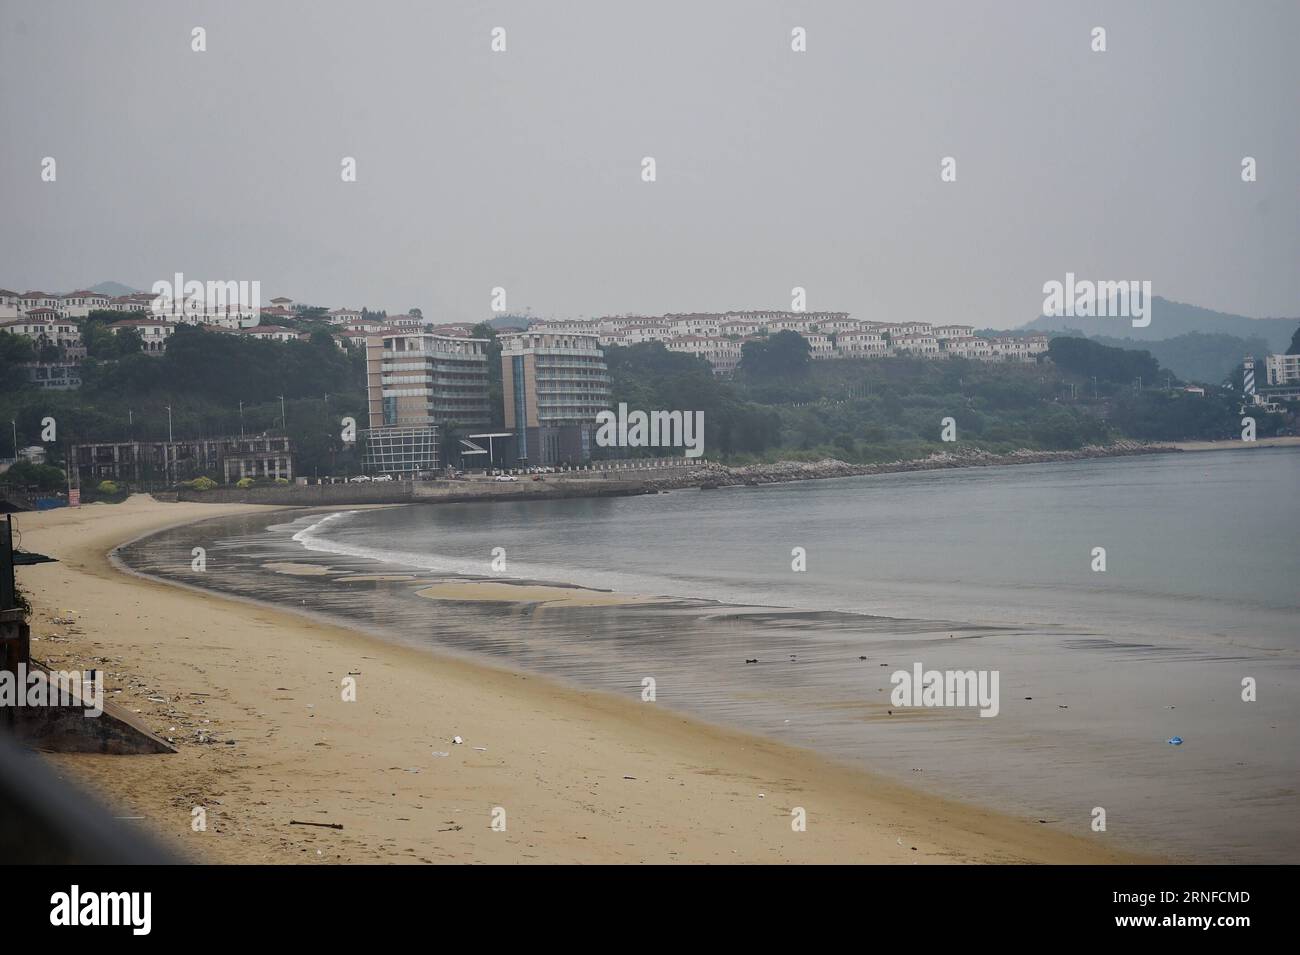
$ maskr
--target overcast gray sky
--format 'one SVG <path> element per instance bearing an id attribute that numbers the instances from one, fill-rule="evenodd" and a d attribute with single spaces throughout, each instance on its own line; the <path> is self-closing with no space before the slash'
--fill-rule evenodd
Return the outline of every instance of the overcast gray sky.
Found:
<path id="1" fill-rule="evenodd" d="M 1043 283 L 1053 278 L 1151 279 L 1155 295 L 1257 317 L 1300 314 L 1300 2 L 1280 2 L 716 2 L 527 0 L 523 2 L 281 2 L 96 2 L 0 0 L 0 182 L 4 183 L 0 287 L 65 291 L 112 278 L 144 289 L 179 270 L 194 279 L 260 279 L 263 296 L 400 311 L 414 305 L 445 321 L 488 318 L 491 288 L 506 287 L 510 309 L 557 317 L 789 307 L 792 286 L 807 288 L 809 309 L 847 310 L 864 320 L 944 319 L 1011 328 L 1040 313 Z M 940 183 L 941 157 L 957 158 L 957 182 Z M 1241 182 L 1241 157 L 1257 158 L 1258 182 Z M 341 157 L 356 157 L 358 182 L 341 182 Z M 1092 27 L 1106 27 L 1108 52 L 1090 51 Z M 641 157 L 656 158 L 658 181 L 641 181 Z M 793 27 L 807 28 L 807 53 L 790 50 Z M 42 157 L 56 157 L 57 181 L 41 182 Z M 207 52 L 191 51 L 192 27 L 207 29 Z M 506 28 L 507 52 L 492 53 L 490 31 Z"/>

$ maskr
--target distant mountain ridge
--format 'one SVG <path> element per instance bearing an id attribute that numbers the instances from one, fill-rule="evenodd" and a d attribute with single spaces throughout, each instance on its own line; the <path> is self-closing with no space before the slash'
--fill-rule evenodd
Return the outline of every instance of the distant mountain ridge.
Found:
<path id="1" fill-rule="evenodd" d="M 1166 340 L 1192 333 L 1229 336 L 1240 339 L 1263 339 L 1269 351 L 1276 353 L 1285 352 L 1300 321 L 1300 317 L 1255 319 L 1247 316 L 1225 313 L 1153 296 L 1151 304 L 1151 322 L 1146 328 L 1134 328 L 1129 319 L 1110 317 L 1101 318 L 1041 316 L 1023 325 L 1025 331 L 1063 331 L 1074 329 L 1089 337 L 1122 338 L 1144 343 Z"/>
<path id="2" fill-rule="evenodd" d="M 143 291 L 114 281 L 105 281 L 91 286 L 87 287 L 87 291 L 94 292 L 115 297 L 125 295 L 137 293 Z"/>
<path id="3" fill-rule="evenodd" d="M 501 315 L 488 320 L 486 324 L 498 331 L 513 331 L 526 329 L 530 322 L 529 316 L 515 315 Z"/>

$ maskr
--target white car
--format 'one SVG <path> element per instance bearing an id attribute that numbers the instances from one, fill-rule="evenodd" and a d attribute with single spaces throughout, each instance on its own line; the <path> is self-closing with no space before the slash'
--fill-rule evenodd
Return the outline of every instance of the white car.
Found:
<path id="1" fill-rule="evenodd" d="M 349 479 L 350 483 L 362 483 L 369 482 L 373 479 L 367 475 L 359 475 Z"/>
<path id="2" fill-rule="evenodd" d="M 517 477 L 510 475 L 503 474 L 496 476 L 494 480 L 498 482 L 517 482 Z"/>
<path id="3" fill-rule="evenodd" d="M 373 480 L 375 482 L 390 482 L 394 480 L 393 476 L 390 474 L 383 474 L 374 477 Z"/>

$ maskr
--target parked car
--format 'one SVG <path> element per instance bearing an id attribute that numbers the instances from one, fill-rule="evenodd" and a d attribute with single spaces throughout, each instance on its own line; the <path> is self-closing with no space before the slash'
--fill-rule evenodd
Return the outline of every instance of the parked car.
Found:
<path id="1" fill-rule="evenodd" d="M 390 474 L 381 474 L 383 475 L 378 475 L 373 478 L 373 482 L 390 482 L 394 480 L 393 476 Z"/>
<path id="2" fill-rule="evenodd" d="M 494 480 L 498 482 L 516 482 L 517 478 L 511 475 L 501 474 L 496 476 Z"/>
<path id="3" fill-rule="evenodd" d="M 369 482 L 373 479 L 368 475 L 358 475 L 351 478 L 349 483 L 360 483 Z"/>

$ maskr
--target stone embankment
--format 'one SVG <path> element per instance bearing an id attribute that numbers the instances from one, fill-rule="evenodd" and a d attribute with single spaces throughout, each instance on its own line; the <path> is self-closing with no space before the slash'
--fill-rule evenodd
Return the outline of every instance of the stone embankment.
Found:
<path id="1" fill-rule="evenodd" d="M 182 490 L 171 499 L 194 502 L 264 504 L 288 506 L 322 506 L 359 504 L 453 503 L 471 501 L 546 499 L 635 495 L 694 487 L 709 489 L 727 486 L 746 486 L 877 474 L 970 467 L 1053 462 L 1180 451 L 1172 445 L 1123 441 L 1110 445 L 1055 452 L 1019 450 L 1002 455 L 970 448 L 934 453 L 924 458 L 872 464 L 854 464 L 833 459 L 812 462 L 788 461 L 732 467 L 712 462 L 676 467 L 627 466 L 616 470 L 590 470 L 548 475 L 538 481 L 525 474 L 516 482 L 466 481 L 430 481 L 359 484 L 293 485 L 242 489 L 227 487 L 202 491 Z"/>
<path id="2" fill-rule="evenodd" d="M 705 464 L 672 477 L 651 482 L 656 490 L 691 487 L 712 488 L 727 486 L 744 486 L 889 473 L 972 467 L 1053 462 L 1146 454 L 1178 452 L 1172 445 L 1122 441 L 1108 446 L 1090 446 L 1070 451 L 1041 451 L 1021 450 L 1000 454 L 974 449 L 937 452 L 924 458 L 872 464 L 854 464 L 834 459 L 826 459 L 814 462 L 788 461 L 734 467 L 712 463 Z"/>

